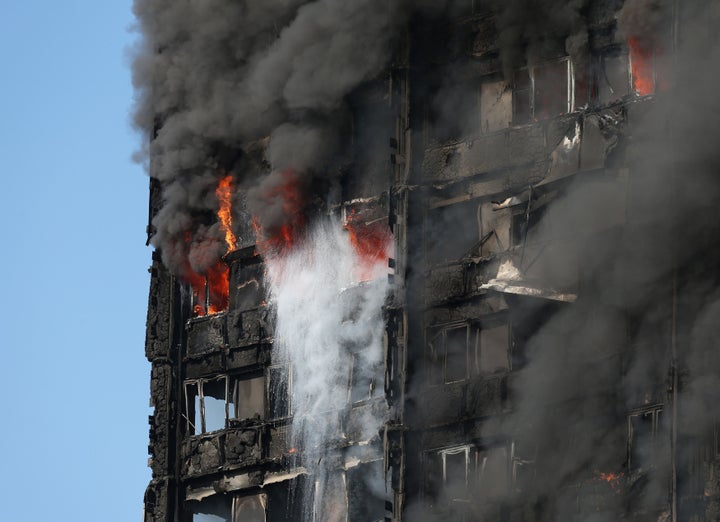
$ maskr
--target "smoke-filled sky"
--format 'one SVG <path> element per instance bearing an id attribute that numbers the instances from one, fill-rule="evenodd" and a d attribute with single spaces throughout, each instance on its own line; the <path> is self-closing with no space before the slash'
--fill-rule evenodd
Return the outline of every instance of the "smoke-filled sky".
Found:
<path id="1" fill-rule="evenodd" d="M 108 1 L 70 0 L 62 2 L 26 0 L 19 2 L 3 2 L 0 20 L 0 143 L 2 187 L 0 194 L 2 241 L 0 264 L 4 277 L 0 337 L 3 396 L 0 429 L 2 456 L 0 483 L 1 520 L 16 522 L 64 521 L 73 522 L 124 522 L 141 520 L 143 493 L 150 476 L 147 466 L 149 365 L 144 359 L 144 328 L 149 277 L 150 250 L 144 246 L 147 209 L 147 175 L 130 158 L 139 141 L 128 122 L 133 90 L 124 50 L 135 37 L 127 30 L 132 22 L 131 0 Z"/>

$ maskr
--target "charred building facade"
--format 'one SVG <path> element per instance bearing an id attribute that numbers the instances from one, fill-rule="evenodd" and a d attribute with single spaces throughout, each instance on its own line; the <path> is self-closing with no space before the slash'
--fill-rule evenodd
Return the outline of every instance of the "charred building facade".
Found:
<path id="1" fill-rule="evenodd" d="M 408 521 L 720 521 L 720 271 L 720 96 L 720 47 L 715 34 L 720 12 L 713 2 L 660 0 L 460 0 L 439 2 L 300 0 L 253 2 L 136 0 L 135 9 L 143 39 L 133 62 L 138 95 L 136 122 L 149 136 L 145 157 L 151 175 L 149 242 L 154 245 L 145 353 L 152 365 L 149 461 L 153 476 L 145 495 L 145 522 Z"/>

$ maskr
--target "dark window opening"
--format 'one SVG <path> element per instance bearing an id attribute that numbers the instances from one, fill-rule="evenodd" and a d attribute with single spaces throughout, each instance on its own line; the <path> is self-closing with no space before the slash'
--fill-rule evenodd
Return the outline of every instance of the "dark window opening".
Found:
<path id="1" fill-rule="evenodd" d="M 647 470 L 654 467 L 660 444 L 660 437 L 657 435 L 661 432 L 662 412 L 662 407 L 654 407 L 628 416 L 628 468 L 632 470 Z"/>
<path id="2" fill-rule="evenodd" d="M 451 383 L 467 379 L 470 373 L 469 368 L 470 364 L 469 357 L 469 328 L 467 324 L 444 327 L 429 338 L 428 348 L 430 379 L 431 384 Z"/>
<path id="3" fill-rule="evenodd" d="M 620 99 L 629 94 L 630 90 L 630 83 L 628 59 L 626 55 L 618 55 L 614 56 L 603 56 L 600 60 L 600 65 L 597 83 L 597 96 L 599 104 L 605 104 Z"/>
<path id="4" fill-rule="evenodd" d="M 569 103 L 572 96 L 569 85 L 569 59 L 533 67 L 533 115 L 535 120 L 550 118 L 569 112 Z"/>

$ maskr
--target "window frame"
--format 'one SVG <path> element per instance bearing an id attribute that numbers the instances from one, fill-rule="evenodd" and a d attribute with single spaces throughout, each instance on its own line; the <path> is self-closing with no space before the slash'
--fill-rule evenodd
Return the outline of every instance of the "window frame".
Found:
<path id="1" fill-rule="evenodd" d="M 523 67 L 516 70 L 512 83 L 513 102 L 512 103 L 512 126 L 517 126 L 535 123 L 542 120 L 551 119 L 564 114 L 569 114 L 576 110 L 575 103 L 575 74 L 573 62 L 569 56 L 546 61 L 530 66 Z M 536 73 L 538 69 L 549 66 L 562 63 L 566 63 L 566 85 L 565 108 L 564 112 L 555 115 L 545 116 L 541 118 L 537 118 L 536 101 Z M 518 100 L 515 98 L 520 91 L 527 91 L 528 101 L 528 119 L 524 121 L 519 120 L 517 114 Z M 523 86 L 521 90 L 517 88 L 517 78 L 518 74 L 522 74 L 526 71 L 529 81 L 527 87 Z"/>

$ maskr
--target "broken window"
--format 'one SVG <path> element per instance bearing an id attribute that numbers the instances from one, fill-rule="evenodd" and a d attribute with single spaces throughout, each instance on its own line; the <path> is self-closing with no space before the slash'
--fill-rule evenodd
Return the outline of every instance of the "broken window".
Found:
<path id="1" fill-rule="evenodd" d="M 231 418 L 242 419 L 247 419 L 255 417 L 264 417 L 265 405 L 265 399 L 264 378 L 260 376 L 249 378 L 234 378 L 232 381 L 232 393 L 230 397 L 230 406 L 229 410 Z"/>
<path id="2" fill-rule="evenodd" d="M 193 381 L 186 381 L 185 386 L 186 401 L 185 401 L 187 428 L 188 434 L 193 435 L 224 429 L 226 425 L 227 412 L 226 408 L 227 392 L 227 379 L 222 376 L 208 380 L 201 379 Z"/>
<path id="3" fill-rule="evenodd" d="M 513 120 L 513 93 L 505 81 L 498 81 L 497 82 L 483 83 L 480 89 L 480 110 L 481 130 L 484 134 L 500 130 L 508 127 Z"/>
<path id="4" fill-rule="evenodd" d="M 429 455 L 427 470 L 429 474 L 439 473 L 441 478 L 440 485 L 434 476 L 430 476 L 428 483 L 440 486 L 442 498 L 446 503 L 464 503 L 471 500 L 488 501 L 503 495 L 507 492 L 508 482 L 508 451 L 506 445 L 492 446 L 485 448 L 477 448 L 471 445 L 463 445 L 438 451 L 433 455 Z"/>
<path id="5" fill-rule="evenodd" d="M 262 377 L 250 378 L 231 378 L 229 386 L 227 376 L 221 376 L 210 379 L 199 379 L 185 382 L 185 415 L 188 435 L 195 435 L 225 429 L 229 419 L 237 418 L 241 419 L 264 415 L 264 386 Z"/>
<path id="6" fill-rule="evenodd" d="M 654 466 L 654 462 L 656 458 L 660 444 L 658 434 L 661 430 L 662 414 L 663 410 L 662 406 L 655 406 L 655 407 L 644 409 L 628 416 L 628 468 L 635 470 L 646 470 Z"/>
<path id="7" fill-rule="evenodd" d="M 451 383 L 467 379 L 469 375 L 469 327 L 466 323 L 442 328 L 430 337 L 429 346 L 430 368 L 430 380 L 431 384 Z"/>
<path id="8" fill-rule="evenodd" d="M 600 68 L 597 89 L 598 103 L 605 104 L 620 99 L 629 94 L 630 90 L 630 86 L 629 67 L 627 55 L 616 55 L 614 56 L 603 56 L 600 60 Z"/>
<path id="9" fill-rule="evenodd" d="M 497 210 L 493 210 L 493 203 L 486 202 L 481 205 L 481 217 L 480 221 L 481 229 L 481 240 L 482 242 L 480 254 L 484 256 L 502 252 L 506 250 L 510 247 L 510 236 L 512 217 L 512 210 L 508 208 Z"/>
<path id="10" fill-rule="evenodd" d="M 574 90 L 576 83 L 573 78 L 572 66 L 568 57 L 558 60 L 518 70 L 514 75 L 513 88 L 513 123 L 520 124 L 552 117 L 569 112 L 574 109 Z"/>

